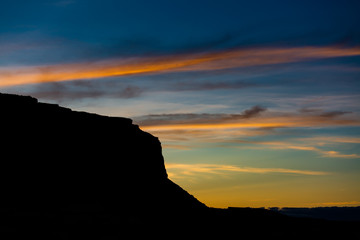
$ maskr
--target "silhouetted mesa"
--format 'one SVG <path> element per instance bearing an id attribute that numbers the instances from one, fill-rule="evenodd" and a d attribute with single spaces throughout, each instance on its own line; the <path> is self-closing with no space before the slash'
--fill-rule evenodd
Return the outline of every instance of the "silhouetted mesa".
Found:
<path id="1" fill-rule="evenodd" d="M 113 211 L 120 211 L 125 214 L 141 211 L 171 210 L 205 208 L 199 201 L 168 179 L 162 154 L 161 144 L 157 138 L 139 129 L 138 125 L 133 125 L 131 119 L 116 117 L 109 117 L 83 112 L 78 112 L 53 104 L 39 103 L 36 98 L 6 94 L 0 94 L 1 134 L 1 185 L 2 193 L 1 202 L 3 206 L 30 211 L 38 210 L 49 211 L 59 211 L 72 206 L 85 205 L 90 205 Z"/>
<path id="2" fill-rule="evenodd" d="M 138 236 L 153 236 L 159 238 L 178 236 L 220 237 L 237 235 L 242 236 L 306 236 L 310 233 L 316 236 L 334 236 L 334 230 L 339 229 L 336 233 L 351 233 L 353 226 L 336 223 L 329 223 L 318 220 L 301 220 L 266 210 L 242 209 L 238 208 L 224 209 L 209 208 L 168 179 L 162 154 L 161 144 L 157 138 L 133 125 L 131 119 L 116 117 L 109 117 L 74 111 L 54 104 L 40 103 L 33 97 L 4 94 L 0 94 L 1 144 L 1 166 L 0 231 L 1 236 L 8 235 L 16 239 L 21 239 L 20 235 L 39 238 L 54 239 L 118 239 L 124 236 L 134 239 Z M 333 230 L 326 233 L 328 227 Z"/>

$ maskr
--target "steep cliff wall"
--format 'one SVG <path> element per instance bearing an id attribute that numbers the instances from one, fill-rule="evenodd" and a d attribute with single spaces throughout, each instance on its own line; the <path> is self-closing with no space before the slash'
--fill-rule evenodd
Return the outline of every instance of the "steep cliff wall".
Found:
<path id="1" fill-rule="evenodd" d="M 70 204 L 94 203 L 114 209 L 144 206 L 148 208 L 164 209 L 174 207 L 188 208 L 204 207 L 204 205 L 168 179 L 162 154 L 161 144 L 157 138 L 139 129 L 138 125 L 133 125 L 131 119 L 115 117 L 109 117 L 75 111 L 52 104 L 41 103 L 31 97 L 6 94 L 0 94 L 1 134 L 1 187 L 6 195 L 1 201 L 24 208 L 32 206 L 52 208 L 56 206 L 66 206 Z"/>

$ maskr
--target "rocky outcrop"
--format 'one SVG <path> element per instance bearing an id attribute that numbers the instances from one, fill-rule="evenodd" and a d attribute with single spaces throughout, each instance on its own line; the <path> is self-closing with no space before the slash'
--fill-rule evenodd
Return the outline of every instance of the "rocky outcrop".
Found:
<path id="1" fill-rule="evenodd" d="M 161 150 L 161 144 L 157 138 L 141 130 L 128 118 L 108 117 L 82 112 L 78 112 L 52 104 L 39 103 L 35 98 L 5 94 L 0 94 L 0 190 L 0 235 L 2 239 L 143 239 L 154 238 L 159 239 L 196 238 L 203 239 L 260 238 L 294 239 L 334 237 L 342 239 L 351 239 L 358 231 L 358 222 L 342 222 L 294 218 L 264 209 L 236 208 L 222 209 L 208 208 L 180 187 L 168 179 Z"/>
<path id="2" fill-rule="evenodd" d="M 102 207 L 115 210 L 143 207 L 147 209 L 190 208 L 204 207 L 204 205 L 168 179 L 164 163 L 160 141 L 155 137 L 139 129 L 137 125 L 132 124 L 132 120 L 127 118 L 99 116 L 100 115 L 74 111 L 54 104 L 40 103 L 33 97 L 4 94 L 0 94 L 0 110 L 2 127 L 1 138 L 1 187 L 6 197 L 2 197 L 2 204 L 10 204 L 19 208 L 39 207 L 51 209 L 67 207 L 75 204 L 97 204 Z"/>

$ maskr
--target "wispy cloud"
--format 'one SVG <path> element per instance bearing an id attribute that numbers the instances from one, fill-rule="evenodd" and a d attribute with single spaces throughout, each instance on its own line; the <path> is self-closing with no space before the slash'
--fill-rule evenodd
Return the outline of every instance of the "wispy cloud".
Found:
<path id="1" fill-rule="evenodd" d="M 173 84 L 169 86 L 168 85 L 166 90 L 173 91 L 195 91 L 208 90 L 229 89 L 240 89 L 258 86 L 257 84 L 240 81 L 231 82 L 219 81 L 215 81 L 217 82 L 207 80 L 206 82 L 198 82 L 193 80 L 189 81 L 185 81 L 181 80 L 183 81 L 178 81 Z"/>
<path id="2" fill-rule="evenodd" d="M 319 145 L 323 145 L 331 143 L 349 143 L 360 144 L 360 138 L 356 137 L 343 137 L 339 136 L 335 137 L 331 136 L 326 136 L 322 137 L 316 137 L 302 138 L 298 140 L 300 140 L 310 142 L 315 142 Z"/>
<path id="3" fill-rule="evenodd" d="M 329 150 L 320 149 L 319 147 L 312 146 L 308 143 L 299 144 L 286 142 L 275 142 L 261 143 L 261 142 L 257 144 L 267 145 L 269 149 L 270 148 L 275 149 L 288 149 L 306 151 L 310 151 L 318 153 L 320 156 L 330 158 L 360 158 L 360 155 L 356 154 L 348 154 L 340 153 L 339 151 Z"/>
<path id="4" fill-rule="evenodd" d="M 98 98 L 102 97 L 121 98 L 125 99 L 138 97 L 143 93 L 143 89 L 133 85 L 127 84 L 121 82 L 107 81 L 102 81 L 100 84 L 99 81 L 72 81 L 70 82 L 52 82 L 38 85 L 30 90 L 26 90 L 33 96 L 37 98 L 55 100 L 60 102 L 64 100 L 65 101 L 77 100 L 87 98 Z"/>
<path id="5" fill-rule="evenodd" d="M 282 48 L 262 48 L 240 49 L 202 53 L 194 53 L 158 56 L 129 58 L 123 59 L 115 59 L 93 62 L 86 62 L 67 64 L 61 64 L 37 66 L 19 67 L 10 67 L 0 68 L 0 87 L 49 82 L 70 81 L 84 79 L 93 79 L 118 76 L 161 73 L 170 72 L 199 71 L 207 71 L 256 66 L 271 64 L 278 64 L 312 60 L 317 59 L 360 55 L 360 48 L 356 47 L 350 48 L 343 48 L 332 46 L 330 47 L 304 47 Z"/>
<path id="6" fill-rule="evenodd" d="M 360 139 L 353 137 L 322 137 L 292 138 L 287 141 L 281 140 L 256 140 L 256 136 L 273 135 L 277 135 L 276 129 L 281 128 L 313 128 L 359 126 L 360 122 L 356 116 L 352 113 L 338 111 L 334 111 L 330 114 L 321 110 L 306 112 L 290 112 L 286 113 L 274 112 L 263 107 L 255 106 L 247 109 L 238 114 L 169 114 L 151 115 L 135 118 L 137 123 L 145 130 L 153 133 L 165 142 L 168 148 L 180 149 L 188 149 L 205 146 L 207 144 L 213 146 L 214 144 L 218 147 L 245 148 L 284 150 L 305 151 L 313 152 L 321 157 L 330 158 L 345 158 L 349 159 L 360 158 L 360 155 L 356 153 L 349 153 L 349 149 L 345 151 L 340 144 L 360 143 Z"/>
<path id="7" fill-rule="evenodd" d="M 256 107 L 245 111 L 241 114 L 176 114 L 152 115 L 136 118 L 137 122 L 145 129 L 151 131 L 193 130 L 220 129 L 259 128 L 272 128 L 295 127 L 314 127 L 337 126 L 360 126 L 360 120 L 350 114 L 346 118 L 345 114 L 328 115 L 318 114 L 313 114 L 283 113 L 266 111 L 266 114 L 260 115 L 259 117 L 253 118 L 266 109 L 262 109 L 258 113 Z"/>
<path id="8" fill-rule="evenodd" d="M 231 165 L 211 164 L 187 164 L 171 163 L 167 163 L 166 167 L 171 177 L 175 178 L 187 175 L 201 174 L 202 173 L 209 174 L 226 175 L 230 173 L 243 173 L 266 174 L 274 173 L 283 174 L 306 175 L 317 176 L 328 175 L 332 173 L 322 171 L 300 170 L 295 169 L 275 168 L 265 168 L 243 167 Z"/>
<path id="9" fill-rule="evenodd" d="M 147 127 L 150 126 L 165 126 L 169 124 L 174 125 L 176 124 L 184 126 L 188 124 L 192 125 L 195 124 L 216 124 L 224 122 L 232 122 L 237 120 L 248 119 L 253 118 L 260 115 L 262 112 L 266 111 L 266 108 L 256 105 L 238 114 L 206 114 L 208 113 L 200 114 L 189 113 L 177 114 L 161 114 L 142 116 L 135 118 L 136 121 L 143 126 Z"/>
<path id="10" fill-rule="evenodd" d="M 320 115 L 322 117 L 330 118 L 344 115 L 345 114 L 351 113 L 352 112 L 344 111 L 333 111 L 329 112 L 325 112 Z"/>

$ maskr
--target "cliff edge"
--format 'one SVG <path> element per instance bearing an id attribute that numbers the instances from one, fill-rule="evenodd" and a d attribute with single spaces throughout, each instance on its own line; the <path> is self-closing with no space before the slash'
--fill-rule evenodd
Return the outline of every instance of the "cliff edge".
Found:
<path id="1" fill-rule="evenodd" d="M 0 111 L 2 127 L 1 136 L 1 187 L 4 194 L 1 200 L 2 204 L 9 204 L 15 208 L 52 210 L 66 208 L 70 206 L 90 204 L 103 208 L 124 211 L 136 208 L 153 209 L 162 212 L 172 209 L 181 209 L 204 208 L 205 206 L 189 194 L 167 178 L 160 140 L 148 133 L 143 131 L 128 118 L 110 117 L 76 111 L 53 104 L 42 103 L 33 97 L 7 94 L 0 94 Z"/>

